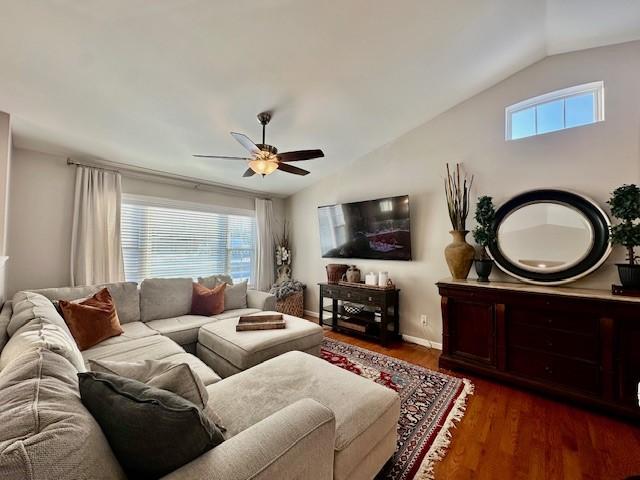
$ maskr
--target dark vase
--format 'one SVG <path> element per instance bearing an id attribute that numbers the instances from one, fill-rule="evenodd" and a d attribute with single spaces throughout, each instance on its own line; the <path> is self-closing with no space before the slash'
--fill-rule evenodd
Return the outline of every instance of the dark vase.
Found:
<path id="1" fill-rule="evenodd" d="M 474 264 L 476 272 L 478 277 L 477 282 L 489 282 L 489 276 L 492 270 L 493 264 L 493 260 L 489 259 L 483 260 L 474 260 Z"/>
<path id="2" fill-rule="evenodd" d="M 640 265 L 621 264 L 617 264 L 618 271 L 620 279 L 622 286 L 635 289 L 640 289 Z"/>

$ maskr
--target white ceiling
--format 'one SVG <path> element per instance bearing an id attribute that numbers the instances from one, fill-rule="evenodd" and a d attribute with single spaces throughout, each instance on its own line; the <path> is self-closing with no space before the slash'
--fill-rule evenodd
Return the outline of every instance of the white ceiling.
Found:
<path id="1" fill-rule="evenodd" d="M 53 153 L 90 156 L 277 194 L 293 193 L 519 70 L 549 54 L 640 38 L 640 0 L 464 0 L 444 2 L 437 0 L 259 0 L 159 0 L 140 2 L 125 0 L 0 0 L 0 109 L 12 114 L 16 145 Z M 283 151 L 308 148 L 323 148 L 326 158 L 296 163 L 312 172 L 306 178 L 277 172 L 267 177 L 241 178 L 246 165 L 237 161 L 193 159 L 191 153 L 243 155 L 243 149 L 227 132 L 242 131 L 258 142 L 260 131 L 255 115 L 265 109 L 274 109 L 274 117 L 267 131 L 267 141 Z"/>

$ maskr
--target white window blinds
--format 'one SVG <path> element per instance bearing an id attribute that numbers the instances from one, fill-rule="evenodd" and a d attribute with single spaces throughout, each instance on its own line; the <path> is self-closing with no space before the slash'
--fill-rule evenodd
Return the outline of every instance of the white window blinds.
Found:
<path id="1" fill-rule="evenodd" d="M 121 231 L 126 280 L 139 282 L 145 278 L 158 277 L 196 277 L 227 273 L 236 281 L 248 280 L 251 285 L 256 246 L 255 219 L 252 212 L 240 213 L 224 213 L 212 211 L 208 206 L 124 195 L 122 205 Z"/>

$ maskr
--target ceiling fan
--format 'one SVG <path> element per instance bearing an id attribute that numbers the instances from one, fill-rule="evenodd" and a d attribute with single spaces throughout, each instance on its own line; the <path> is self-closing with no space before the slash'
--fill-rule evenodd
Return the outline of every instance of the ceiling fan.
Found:
<path id="1" fill-rule="evenodd" d="M 264 176 L 272 173 L 277 169 L 281 171 L 298 175 L 306 175 L 310 173 L 309 171 L 290 165 L 289 162 L 306 160 L 317 158 L 324 157 L 324 153 L 319 149 L 293 151 L 289 152 L 279 153 L 276 147 L 265 143 L 265 135 L 266 125 L 271 121 L 271 112 L 263 112 L 257 115 L 258 120 L 262 126 L 262 143 L 256 144 L 246 135 L 239 133 L 231 132 L 231 134 L 239 143 L 251 153 L 251 157 L 241 157 L 210 155 L 193 155 L 194 157 L 207 158 L 213 158 L 248 161 L 249 168 L 244 172 L 243 177 L 250 177 L 257 173 Z"/>

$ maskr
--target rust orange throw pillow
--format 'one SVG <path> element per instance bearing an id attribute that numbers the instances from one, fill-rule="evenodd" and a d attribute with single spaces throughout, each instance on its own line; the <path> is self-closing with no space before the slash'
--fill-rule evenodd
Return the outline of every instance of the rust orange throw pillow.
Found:
<path id="1" fill-rule="evenodd" d="M 106 339 L 123 333 L 113 300 L 107 288 L 104 288 L 91 297 L 80 302 L 67 301 L 61 300 L 59 304 L 63 317 L 80 350 L 88 349 Z"/>
<path id="2" fill-rule="evenodd" d="M 223 283 L 211 289 L 197 283 L 193 283 L 193 288 L 191 314 L 197 315 L 210 316 L 222 313 L 224 310 L 224 291 L 227 283 Z"/>

